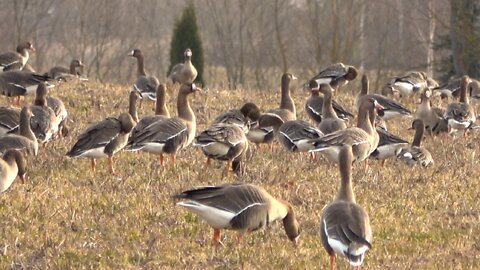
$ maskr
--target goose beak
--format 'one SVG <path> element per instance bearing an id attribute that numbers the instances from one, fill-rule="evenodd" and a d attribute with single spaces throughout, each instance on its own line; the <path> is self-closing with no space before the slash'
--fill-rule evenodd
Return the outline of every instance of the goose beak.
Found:
<path id="1" fill-rule="evenodd" d="M 134 51 L 132 50 L 131 52 L 126 55 L 128 56 L 133 56 L 134 55 Z"/>
<path id="2" fill-rule="evenodd" d="M 292 75 L 292 80 L 297 80 L 298 78 L 296 76 Z"/>
<path id="3" fill-rule="evenodd" d="M 36 49 L 32 46 L 31 45 L 30 49 L 32 52 L 36 52 Z"/>
<path id="4" fill-rule="evenodd" d="M 375 100 L 374 103 L 375 108 L 379 110 L 386 109 L 384 107 Z"/>

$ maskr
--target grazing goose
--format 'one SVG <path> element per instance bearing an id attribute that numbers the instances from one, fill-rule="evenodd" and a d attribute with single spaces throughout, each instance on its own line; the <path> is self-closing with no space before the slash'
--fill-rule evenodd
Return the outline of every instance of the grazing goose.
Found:
<path id="1" fill-rule="evenodd" d="M 418 92 L 421 92 L 428 88 L 427 80 L 428 78 L 425 72 L 412 71 L 405 74 L 403 76 L 395 77 L 386 85 L 389 87 L 393 93 L 398 93 L 401 97 L 405 97 L 410 96 Z"/>
<path id="2" fill-rule="evenodd" d="M 202 151 L 207 158 L 207 167 L 210 163 L 210 159 L 223 160 L 227 162 L 225 169 L 225 173 L 228 174 L 233 169 L 234 172 L 239 173 L 241 161 L 243 159 L 248 148 L 248 141 L 243 130 L 238 126 L 231 124 L 218 123 L 212 125 L 196 136 L 194 146 L 201 147 Z"/>
<path id="3" fill-rule="evenodd" d="M 250 122 L 254 122 L 257 121 L 260 115 L 260 111 L 256 104 L 250 102 L 245 104 L 239 109 L 233 109 L 223 113 L 218 116 L 214 119 L 213 124 L 222 123 L 235 125 L 241 128 L 245 132 L 243 133 L 248 133 L 250 128 Z"/>
<path id="4" fill-rule="evenodd" d="M 196 78 L 198 74 L 196 69 L 192 63 L 191 59 L 192 57 L 192 53 L 191 49 L 187 48 L 184 52 L 184 56 L 185 58 L 184 63 L 179 63 L 172 67 L 172 69 L 170 73 L 169 78 L 172 84 L 176 83 L 183 84 L 189 84 L 193 83 Z"/>
<path id="5" fill-rule="evenodd" d="M 35 52 L 35 48 L 33 46 L 30 42 L 22 42 L 17 47 L 16 52 L 8 52 L 0 54 L 0 71 L 4 71 L 2 72 L 13 70 L 22 70 L 26 64 L 29 58 L 29 51 Z"/>
<path id="6" fill-rule="evenodd" d="M 321 84 L 319 88 L 321 93 L 322 92 L 324 96 L 323 100 L 322 113 L 323 118 L 321 122 L 318 127 L 322 133 L 327 134 L 340 130 L 346 129 L 346 125 L 344 121 L 338 117 L 333 108 L 332 103 L 332 98 L 334 89 L 328 84 Z"/>
<path id="7" fill-rule="evenodd" d="M 337 63 L 328 67 L 321 71 L 314 77 L 310 80 L 305 83 L 305 88 L 309 85 L 311 80 L 315 80 L 318 85 L 323 84 L 330 84 L 332 87 L 337 88 L 341 87 L 345 85 L 350 81 L 354 80 L 357 76 L 358 73 L 356 68 L 353 66 L 344 65 L 343 63 Z"/>
<path id="8" fill-rule="evenodd" d="M 20 110 L 16 108 L 6 107 L 0 107 L 0 135 L 4 135 L 13 131 L 18 128 L 20 119 Z"/>
<path id="9" fill-rule="evenodd" d="M 438 135 L 439 133 L 448 132 L 448 124 L 447 120 L 443 118 L 445 111 L 444 109 L 437 107 L 432 107 L 430 98 L 431 94 L 431 90 L 425 90 L 421 95 L 421 102 L 415 114 L 415 118 L 423 121 L 425 126 L 425 130 L 431 135 Z"/>
<path id="10" fill-rule="evenodd" d="M 68 134 L 68 127 L 66 126 L 67 116 L 68 118 L 68 113 L 64 104 L 63 101 L 56 97 L 52 96 L 48 96 L 46 101 L 49 108 L 50 107 L 54 113 L 56 117 L 56 120 L 57 126 L 53 129 L 57 131 L 56 135 L 67 136 Z"/>
<path id="11" fill-rule="evenodd" d="M 467 130 L 471 128 L 476 120 L 476 116 L 475 111 L 473 107 L 469 102 L 469 98 L 467 94 L 467 89 L 469 82 L 469 76 L 463 76 L 461 82 L 460 97 L 458 102 L 454 102 L 449 104 L 445 113 L 444 116 L 448 123 L 448 134 L 455 132 L 459 130 L 464 130 L 464 136 L 468 135 L 467 134 Z"/>
<path id="12" fill-rule="evenodd" d="M 17 150 L 12 150 L 5 151 L 5 153 L 0 161 L 0 193 L 5 192 L 11 185 L 17 176 L 18 175 L 22 182 L 22 184 L 25 180 L 26 170 L 26 161 L 22 153 Z"/>
<path id="13" fill-rule="evenodd" d="M 25 71 L 9 71 L 0 73 L 0 94 L 10 97 L 17 97 L 15 104 L 20 106 L 20 96 L 24 96 L 35 92 L 39 83 L 48 81 L 50 78 L 47 76 Z M 52 85 L 47 85 L 50 87 Z"/>
<path id="14" fill-rule="evenodd" d="M 408 145 L 407 141 L 383 129 L 384 128 L 377 127 L 376 130 L 379 135 L 379 142 L 377 148 L 370 154 L 370 158 L 380 160 L 382 168 L 383 167 L 386 159 L 396 156 L 397 150 Z"/>
<path id="15" fill-rule="evenodd" d="M 20 151 L 24 151 L 27 155 L 37 155 L 38 151 L 38 143 L 34 133 L 33 132 L 30 124 L 32 116 L 32 112 L 30 107 L 23 107 L 20 113 L 19 134 L 8 134 L 0 137 L 0 153 L 4 153 L 10 149 L 15 149 Z"/>
<path id="16" fill-rule="evenodd" d="M 361 103 L 364 98 L 374 98 L 384 109 L 379 110 L 378 115 L 385 120 L 388 120 L 403 116 L 410 116 L 412 112 L 403 105 L 397 102 L 382 95 L 374 94 L 368 94 L 369 88 L 369 82 L 367 76 L 363 74 L 362 79 L 362 86 L 360 94 L 356 98 L 356 105 L 358 110 Z"/>
<path id="17" fill-rule="evenodd" d="M 315 80 L 311 80 L 308 87 L 311 91 L 311 95 L 306 101 L 305 106 L 305 110 L 310 119 L 318 126 L 322 120 L 323 97 L 319 95 L 320 89 L 317 82 Z M 338 117 L 345 120 L 349 118 L 353 118 L 353 115 L 345 109 L 339 104 L 334 100 L 332 98 L 332 105 L 335 112 Z"/>
<path id="18" fill-rule="evenodd" d="M 50 140 L 53 136 L 58 131 L 59 123 L 56 115 L 52 108 L 47 105 L 47 96 L 48 92 L 47 87 L 44 83 L 40 83 L 37 88 L 36 98 L 35 99 L 34 104 L 31 108 L 33 115 L 31 122 L 32 129 L 37 139 L 41 143 L 45 143 Z"/>
<path id="19" fill-rule="evenodd" d="M 149 115 L 142 118 L 138 122 L 132 131 L 132 138 L 137 133 L 144 129 L 151 124 L 157 121 L 169 118 L 170 116 L 169 112 L 166 106 L 166 84 L 160 84 L 157 89 L 156 94 L 156 102 L 155 115 Z"/>
<path id="20" fill-rule="evenodd" d="M 109 164 L 109 170 L 111 174 L 115 173 L 113 162 L 113 155 L 124 148 L 127 143 L 129 135 L 134 125 L 134 122 L 130 114 L 126 113 L 121 113 L 118 118 L 110 117 L 102 121 L 92 125 L 78 137 L 77 141 L 71 149 L 66 155 L 71 158 L 76 157 L 86 157 L 91 158 L 91 166 L 94 173 L 96 170 L 96 159 L 107 156 Z"/>
<path id="21" fill-rule="evenodd" d="M 185 199 L 176 204 L 184 207 L 197 214 L 209 224 L 214 229 L 213 240 L 213 244 L 218 245 L 222 244 L 220 232 L 221 229 L 229 229 L 238 231 L 239 240 L 245 233 L 258 230 L 277 220 L 282 220 L 284 228 L 289 240 L 297 246 L 299 241 L 300 229 L 292 206 L 286 201 L 276 199 L 262 188 L 251 184 L 226 184 L 226 185 L 206 187 L 192 190 L 188 190 L 174 196 L 177 199 Z"/>
<path id="22" fill-rule="evenodd" d="M 56 66 L 52 67 L 46 75 L 47 75 L 51 78 L 57 81 L 68 81 L 76 77 L 76 76 L 81 75 L 80 69 L 85 66 L 84 65 L 81 61 L 77 59 L 73 59 L 70 64 L 69 68 L 62 66 Z"/>
<path id="23" fill-rule="evenodd" d="M 313 145 L 309 141 L 323 136 L 322 132 L 304 121 L 300 120 L 295 120 L 284 122 L 278 115 L 270 113 L 266 113 L 261 115 L 258 121 L 258 125 L 261 127 L 270 126 L 274 128 L 274 133 L 277 139 L 280 143 L 287 151 L 294 152 L 307 152 L 314 149 Z"/>
<path id="24" fill-rule="evenodd" d="M 153 123 L 129 138 L 127 150 L 132 151 L 142 150 L 151 153 L 160 155 L 160 164 L 163 165 L 164 161 L 163 153 L 171 154 L 173 163 L 175 163 L 177 152 L 191 144 L 195 136 L 196 128 L 196 119 L 188 101 L 188 95 L 201 90 L 193 84 L 183 84 L 180 88 L 177 99 L 177 103 L 178 117 L 170 118 Z"/>
<path id="25" fill-rule="evenodd" d="M 339 163 L 339 153 L 341 146 L 346 145 L 352 146 L 354 157 L 354 162 L 364 161 L 377 147 L 379 142 L 379 136 L 378 134 L 372 125 L 370 118 L 374 113 L 375 108 L 380 109 L 384 108 L 373 98 L 364 98 L 360 106 L 357 121 L 357 126 L 348 128 L 331 133 L 317 139 L 310 140 L 314 147 L 313 151 L 322 151 L 331 162 Z"/>
<path id="26" fill-rule="evenodd" d="M 285 122 L 287 121 L 296 120 L 296 111 L 294 101 L 290 94 L 290 82 L 297 79 L 295 76 L 289 73 L 283 73 L 281 81 L 281 97 L 280 108 L 268 110 L 267 113 L 271 113 L 276 114 Z M 274 136 L 273 131 L 273 127 L 266 127 L 262 128 L 252 128 L 248 134 L 247 132 L 247 138 L 252 142 L 256 144 L 257 146 L 262 143 L 266 143 L 270 145 L 270 150 L 272 150 Z"/>
<path id="27" fill-rule="evenodd" d="M 363 262 L 365 254 L 372 247 L 371 244 L 373 237 L 368 214 L 360 205 L 356 203 L 355 197 L 352 184 L 352 167 L 353 155 L 351 146 L 345 144 L 340 151 L 340 160 L 339 165 L 341 181 L 339 190 L 334 200 L 324 208 L 320 222 L 320 233 L 322 245 L 323 245 L 330 257 L 330 269 L 333 270 L 337 254 L 345 257 L 352 267 L 360 267 Z"/>
<path id="28" fill-rule="evenodd" d="M 426 167 L 434 163 L 433 159 L 429 151 L 423 147 L 421 147 L 421 142 L 423 138 L 424 132 L 425 127 L 423 122 L 420 118 L 413 121 L 411 129 L 415 129 L 415 135 L 411 146 L 403 147 L 397 150 L 396 154 L 397 158 L 406 162 L 409 166 L 413 165 L 418 164 L 424 167 Z"/>
<path id="29" fill-rule="evenodd" d="M 158 80 L 155 76 L 147 75 L 144 69 L 144 55 L 140 49 L 133 49 L 128 55 L 137 59 L 137 79 L 134 85 L 134 90 L 138 91 L 141 94 L 142 98 L 147 98 L 151 100 L 156 100 L 156 90 L 159 84 Z M 141 108 L 141 102 L 140 105 Z"/>

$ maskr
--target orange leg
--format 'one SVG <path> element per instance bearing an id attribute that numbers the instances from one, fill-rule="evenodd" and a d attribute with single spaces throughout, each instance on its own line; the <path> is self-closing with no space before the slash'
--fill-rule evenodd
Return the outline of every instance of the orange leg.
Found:
<path id="1" fill-rule="evenodd" d="M 256 143 L 255 146 L 256 150 L 260 150 L 260 145 Z"/>
<path id="2" fill-rule="evenodd" d="M 335 266 L 335 262 L 336 258 L 335 255 L 330 255 L 330 270 L 334 270 Z"/>
<path id="3" fill-rule="evenodd" d="M 380 164 L 383 169 L 385 162 L 385 160 L 381 160 L 380 163 Z"/>
<path id="4" fill-rule="evenodd" d="M 210 165 L 210 159 L 208 156 L 205 164 L 205 166 L 207 169 Z"/>
<path id="5" fill-rule="evenodd" d="M 174 153 L 172 156 L 172 160 L 173 164 L 176 164 L 176 156 Z"/>
<path id="6" fill-rule="evenodd" d="M 91 161 L 91 168 L 94 173 L 96 172 L 96 160 L 92 158 Z"/>
<path id="7" fill-rule="evenodd" d="M 243 239 L 244 234 L 242 233 L 238 233 L 237 236 L 237 243 L 240 244 Z"/>
<path id="8" fill-rule="evenodd" d="M 310 152 L 310 157 L 313 162 L 315 159 L 315 152 Z"/>
<path id="9" fill-rule="evenodd" d="M 160 154 L 159 161 L 160 165 L 163 166 L 164 164 L 164 158 L 163 154 Z"/>
<path id="10" fill-rule="evenodd" d="M 109 169 L 109 170 L 111 174 L 115 174 L 114 168 L 113 165 L 113 158 L 114 157 L 110 156 L 108 157 Z"/>
<path id="11" fill-rule="evenodd" d="M 269 149 L 272 154 L 273 152 L 273 143 L 269 144 Z"/>
<path id="12" fill-rule="evenodd" d="M 219 246 L 221 245 L 224 246 L 222 242 L 221 241 L 221 234 L 220 229 L 215 229 L 214 227 L 213 241 L 213 243 L 212 244 L 218 247 Z"/>

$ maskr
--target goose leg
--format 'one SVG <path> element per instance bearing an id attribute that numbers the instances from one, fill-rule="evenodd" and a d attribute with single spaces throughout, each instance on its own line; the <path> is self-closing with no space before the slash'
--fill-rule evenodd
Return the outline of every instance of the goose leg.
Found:
<path id="1" fill-rule="evenodd" d="M 113 158 L 112 156 L 108 156 L 109 170 L 111 174 L 115 174 L 114 168 L 113 165 Z"/>
<path id="2" fill-rule="evenodd" d="M 243 239 L 244 234 L 242 233 L 238 233 L 237 236 L 237 244 L 240 244 Z"/>
<path id="3" fill-rule="evenodd" d="M 173 164 L 176 164 L 176 154 L 173 154 L 172 156 L 172 160 Z"/>
<path id="4" fill-rule="evenodd" d="M 273 143 L 269 144 L 269 149 L 272 154 L 273 152 Z"/>
<path id="5" fill-rule="evenodd" d="M 210 159 L 208 156 L 205 164 L 205 166 L 207 169 L 210 165 Z"/>
<path id="6" fill-rule="evenodd" d="M 334 254 L 332 255 L 330 255 L 330 270 L 334 270 L 335 266 L 335 264 L 336 258 Z"/>
<path id="7" fill-rule="evenodd" d="M 94 173 L 96 172 L 96 161 L 93 157 L 91 160 L 91 168 Z"/>
<path id="8" fill-rule="evenodd" d="M 163 154 L 160 154 L 159 161 L 160 165 L 163 166 L 164 164 L 164 158 Z"/>
<path id="9" fill-rule="evenodd" d="M 383 169 L 385 163 L 385 159 L 384 159 L 380 161 L 380 164 Z"/>
<path id="10" fill-rule="evenodd" d="M 225 246 L 224 245 L 221 241 L 221 233 L 220 229 L 215 229 L 214 227 L 213 241 L 213 243 L 211 243 L 217 247 L 221 245 L 221 246 Z"/>

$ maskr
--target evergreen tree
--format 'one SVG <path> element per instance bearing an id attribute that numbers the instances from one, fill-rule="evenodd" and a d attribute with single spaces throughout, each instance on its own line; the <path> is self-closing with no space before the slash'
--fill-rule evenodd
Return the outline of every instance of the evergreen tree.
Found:
<path id="1" fill-rule="evenodd" d="M 185 8 L 180 19 L 175 23 L 173 36 L 171 41 L 170 56 L 170 65 L 168 69 L 168 75 L 175 64 L 185 61 L 184 60 L 184 52 L 187 48 L 191 49 L 193 54 L 192 58 L 192 62 L 196 69 L 197 69 L 198 75 L 195 81 L 204 84 L 203 72 L 204 70 L 204 58 L 203 49 L 196 20 L 196 16 L 194 6 L 191 1 Z"/>

